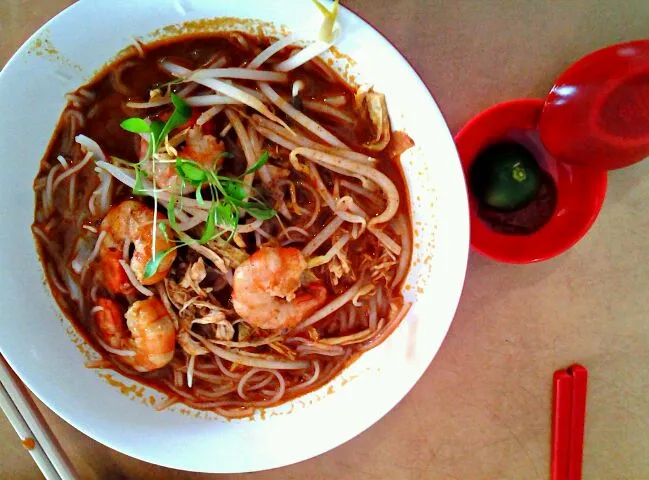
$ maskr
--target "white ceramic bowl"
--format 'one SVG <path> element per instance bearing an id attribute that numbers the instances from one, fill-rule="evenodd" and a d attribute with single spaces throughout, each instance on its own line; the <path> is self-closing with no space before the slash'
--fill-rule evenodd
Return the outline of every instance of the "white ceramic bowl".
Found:
<path id="1" fill-rule="evenodd" d="M 208 472 L 241 472 L 273 468 L 300 461 L 330 450 L 360 433 L 386 414 L 415 384 L 434 357 L 452 321 L 464 279 L 469 241 L 467 198 L 460 163 L 449 131 L 432 97 L 414 71 L 389 42 L 356 15 L 341 7 L 338 49 L 359 63 L 338 60 L 337 66 L 360 83 L 369 82 L 386 95 L 394 129 L 404 129 L 417 144 L 402 157 L 410 192 L 416 244 L 404 295 L 415 304 L 406 319 L 385 343 L 364 355 L 329 385 L 287 404 L 258 413 L 253 420 L 225 421 L 213 415 L 177 406 L 162 412 L 155 411 L 148 402 L 162 395 L 111 372 L 85 369 L 84 360 L 94 354 L 60 313 L 43 281 L 43 270 L 36 255 L 31 230 L 34 200 L 32 181 L 64 105 L 64 94 L 87 82 L 98 69 L 129 44 L 132 36 L 140 36 L 146 41 L 179 28 L 148 35 L 164 26 L 205 18 L 222 17 L 251 18 L 306 32 L 317 32 L 321 19 L 312 2 L 301 0 L 147 0 L 80 1 L 51 20 L 23 45 L 0 74 L 0 91 L 4 92 L 0 129 L 0 145 L 5 166 L 0 179 L 0 293 L 2 312 L 0 319 L 0 351 L 30 389 L 57 414 L 84 433 L 114 449 L 146 461 L 180 469 Z M 252 28 L 256 22 L 221 22 L 221 28 Z"/>

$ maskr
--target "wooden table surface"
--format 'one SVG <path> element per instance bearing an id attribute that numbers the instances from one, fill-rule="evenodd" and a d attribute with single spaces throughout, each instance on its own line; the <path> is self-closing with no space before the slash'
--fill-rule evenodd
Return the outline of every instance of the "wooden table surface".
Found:
<path id="1" fill-rule="evenodd" d="M 609 174 L 608 194 L 601 214 L 589 234 L 569 252 L 551 261 L 529 266 L 512 266 L 495 263 L 472 253 L 462 300 L 450 333 L 435 360 L 411 393 L 385 418 L 350 442 L 317 458 L 275 471 L 227 478 L 266 479 L 542 479 L 548 477 L 551 379 L 553 371 L 578 360 L 590 369 L 584 467 L 584 479 L 649 479 L 649 188 L 649 162 Z M 477 111 L 505 99 L 544 96 L 559 73 L 587 52 L 618 42 L 647 36 L 649 1 L 567 0 L 539 1 L 507 0 L 349 0 L 344 2 L 369 20 L 403 52 L 426 82 L 454 132 Z M 83 478 L 204 478 L 143 463 L 106 448 L 75 430 L 42 406 L 44 414 Z M 0 4 L 0 66 L 39 25 L 73 2 L 69 0 L 3 0 Z M 4 417 L 0 419 L 0 478 L 40 478 L 40 474 Z"/>

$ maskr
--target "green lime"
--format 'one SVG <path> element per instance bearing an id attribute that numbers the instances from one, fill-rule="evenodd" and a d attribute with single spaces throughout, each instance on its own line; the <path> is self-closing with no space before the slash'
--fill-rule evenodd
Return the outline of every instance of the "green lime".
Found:
<path id="1" fill-rule="evenodd" d="M 481 202 L 495 209 L 510 211 L 519 209 L 530 203 L 536 197 L 541 185 L 541 170 L 532 153 L 520 144 L 512 143 L 501 143 L 490 146 L 479 154 L 471 168 L 469 176 L 471 190 Z"/>

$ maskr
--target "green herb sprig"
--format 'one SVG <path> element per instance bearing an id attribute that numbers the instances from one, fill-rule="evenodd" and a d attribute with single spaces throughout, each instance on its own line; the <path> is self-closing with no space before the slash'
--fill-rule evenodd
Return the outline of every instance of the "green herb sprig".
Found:
<path id="1" fill-rule="evenodd" d="M 205 244 L 221 234 L 217 227 L 223 227 L 231 232 L 228 241 L 232 239 L 238 226 L 240 208 L 258 220 L 267 220 L 275 216 L 276 212 L 255 196 L 255 190 L 243 181 L 244 177 L 260 169 L 268 161 L 269 155 L 265 150 L 258 160 L 241 175 L 235 178 L 219 175 L 216 167 L 206 168 L 191 159 L 175 158 L 174 167 L 181 181 L 181 190 L 180 201 L 182 201 L 182 192 L 188 184 L 194 187 L 196 201 L 201 207 L 206 205 L 202 189 L 208 187 L 211 195 L 211 201 L 202 235 L 196 239 L 181 231 L 175 217 L 175 207 L 178 200 L 175 194 L 171 194 L 168 206 L 168 221 L 156 224 L 167 240 L 177 243 L 173 247 L 159 252 L 155 252 L 155 241 L 151 259 L 147 262 L 144 272 L 144 279 L 149 278 L 155 274 L 164 258 L 177 249 L 190 244 Z M 143 179 L 149 175 L 141 168 L 150 158 L 155 169 L 155 153 L 171 132 L 186 122 L 191 117 L 191 108 L 174 93 L 170 93 L 174 110 L 168 120 L 164 123 L 158 120 L 150 121 L 141 118 L 133 117 L 123 120 L 120 125 L 126 131 L 138 134 L 149 133 L 149 146 L 145 157 L 137 163 L 126 162 L 134 168 L 136 176 L 133 193 L 137 195 L 147 194 L 143 187 Z M 179 240 L 172 240 L 167 229 L 167 222 Z M 226 151 L 221 155 L 230 155 Z M 215 166 L 218 157 L 213 160 Z M 157 203 L 155 195 L 153 200 Z"/>
<path id="2" fill-rule="evenodd" d="M 175 169 L 181 181 L 181 188 L 189 184 L 196 188 L 195 199 L 201 206 L 207 202 L 203 199 L 202 189 L 206 187 L 210 189 L 211 199 L 204 229 L 200 238 L 193 238 L 184 232 L 180 230 L 175 215 L 175 207 L 178 200 L 175 194 L 171 194 L 167 210 L 169 226 L 173 229 L 179 239 L 178 244 L 164 251 L 158 253 L 150 259 L 145 268 L 145 278 L 154 274 L 162 261 L 168 254 L 185 245 L 194 244 L 204 245 L 219 236 L 222 232 L 216 229 L 220 226 L 230 231 L 229 242 L 233 237 L 237 229 L 240 216 L 238 209 L 242 209 L 258 220 L 267 220 L 275 216 L 277 212 L 255 196 L 255 190 L 243 181 L 243 177 L 261 168 L 267 161 L 269 157 L 268 152 L 263 152 L 259 159 L 241 175 L 235 178 L 218 175 L 217 170 L 205 168 L 192 160 L 177 158 L 175 162 Z M 167 239 L 170 239 L 165 224 L 161 222 L 159 227 Z"/>
<path id="3" fill-rule="evenodd" d="M 143 179 L 147 176 L 146 172 L 142 168 L 145 162 L 152 158 L 169 133 L 186 122 L 191 116 L 191 109 L 176 93 L 171 93 L 171 100 L 174 107 L 174 110 L 168 120 L 164 123 L 158 120 L 150 121 L 136 117 L 131 117 L 124 120 L 120 123 L 121 128 L 128 132 L 138 134 L 149 133 L 149 139 L 147 152 L 145 157 L 138 162 L 132 164 L 136 175 L 133 193 L 137 195 L 144 195 L 146 192 L 143 187 Z"/>

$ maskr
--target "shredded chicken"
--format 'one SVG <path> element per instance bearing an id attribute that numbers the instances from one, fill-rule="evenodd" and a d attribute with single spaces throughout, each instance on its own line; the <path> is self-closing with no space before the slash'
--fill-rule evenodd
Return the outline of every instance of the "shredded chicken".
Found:
<path id="1" fill-rule="evenodd" d="M 247 260 L 249 256 L 245 250 L 238 248 L 232 244 L 218 238 L 208 242 L 209 248 L 218 253 L 223 259 L 227 267 L 231 268 L 235 268 Z"/>
<path id="2" fill-rule="evenodd" d="M 199 259 L 188 268 L 183 278 L 179 284 L 179 286 L 186 289 L 191 288 L 197 294 L 202 297 L 206 297 L 206 292 L 200 287 L 200 283 L 204 280 L 207 274 L 202 256 Z"/>
<path id="3" fill-rule="evenodd" d="M 167 295 L 169 299 L 179 311 L 182 309 L 184 304 L 191 300 L 191 296 L 189 292 L 185 289 L 179 286 L 177 283 L 172 280 L 167 278 L 165 281 L 165 288 Z"/>
<path id="4" fill-rule="evenodd" d="M 360 87 L 355 97 L 355 106 L 357 113 L 370 121 L 374 128 L 373 137 L 363 145 L 368 149 L 376 151 L 380 151 L 384 150 L 390 141 L 390 135 L 391 127 L 384 95 L 373 91 L 371 86 Z"/>
<path id="5" fill-rule="evenodd" d="M 205 325 L 214 324 L 218 325 L 227 322 L 225 314 L 222 310 L 217 307 L 210 311 L 206 314 L 202 316 L 194 318 L 191 322 L 193 324 L 200 324 Z"/>
<path id="6" fill-rule="evenodd" d="M 223 321 L 216 324 L 216 333 L 215 338 L 219 340 L 233 340 L 235 332 L 234 328 L 231 323 L 226 320 Z"/>

